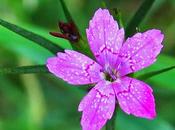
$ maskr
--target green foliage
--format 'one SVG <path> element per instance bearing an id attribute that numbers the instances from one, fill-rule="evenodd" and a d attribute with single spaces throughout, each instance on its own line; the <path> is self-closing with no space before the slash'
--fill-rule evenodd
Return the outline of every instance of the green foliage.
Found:
<path id="1" fill-rule="evenodd" d="M 59 51 L 64 51 L 62 50 L 64 49 L 60 48 L 50 41 L 45 38 L 40 36 L 37 34 L 31 33 L 33 32 L 27 31 L 27 30 L 15 25 L 5 21 L 1 19 L 0 20 L 0 25 L 1 25 L 14 32 L 30 40 L 35 42 L 36 43 L 52 52 L 54 54 L 55 54 Z"/>
<path id="2" fill-rule="evenodd" d="M 49 50 L 44 49 L 40 46 L 36 46 L 34 42 L 32 41 L 27 40 L 24 38 L 18 36 L 18 34 L 12 33 L 7 30 L 7 29 L 0 27 L 0 36 L 2 36 L 4 37 L 0 37 L 0 42 L 2 47 L 14 52 L 20 55 L 24 56 L 38 64 L 43 64 L 45 63 L 47 58 L 52 56 L 53 54 L 48 51 Z M 20 24 L 24 26 L 26 27 L 24 28 L 28 28 L 33 31 L 38 33 L 39 34 L 43 37 L 46 37 L 51 41 L 55 43 L 63 48 L 71 49 L 71 48 L 70 44 L 66 40 L 58 38 L 55 38 L 51 36 L 49 36 L 48 30 L 44 29 L 40 28 L 42 27 L 37 27 L 33 25 L 28 25 L 21 23 Z"/>
<path id="3" fill-rule="evenodd" d="M 160 55 L 155 63 L 149 67 L 142 70 L 136 73 L 135 72 L 135 77 L 138 77 L 142 75 L 143 76 L 145 74 L 150 73 L 154 72 L 153 73 L 157 70 L 158 70 L 164 71 L 165 68 L 169 68 L 170 66 L 174 68 L 174 63 L 175 65 L 174 58 L 164 55 Z M 148 80 L 149 82 L 153 82 L 154 83 L 156 87 L 163 87 L 164 89 L 168 88 L 169 89 L 175 90 L 174 84 L 175 84 L 173 81 L 174 79 L 175 69 L 170 70 L 172 71 L 168 71 L 164 73 L 159 74 L 149 78 Z"/>
<path id="4" fill-rule="evenodd" d="M 68 10 L 68 9 L 64 1 L 65 0 L 60 0 L 60 2 L 62 6 L 65 16 L 67 20 L 67 22 L 73 22 L 73 19 L 69 11 Z"/>
<path id="5" fill-rule="evenodd" d="M 122 28 L 125 26 L 123 24 L 121 11 L 116 8 L 113 8 L 109 11 L 111 11 L 111 13 L 116 21 L 118 21 L 118 23 L 121 29 Z"/>
<path id="6" fill-rule="evenodd" d="M 118 111 L 118 116 L 116 117 L 118 117 L 116 121 L 117 130 L 174 130 L 174 128 L 167 122 L 159 118 L 159 117 L 154 120 L 150 120 L 142 119 L 131 116 L 129 116 L 120 111 L 119 113 Z"/>
<path id="7" fill-rule="evenodd" d="M 154 71 L 147 73 L 144 74 L 137 77 L 138 79 L 142 80 L 146 80 L 154 76 L 156 76 L 160 74 L 164 73 L 173 69 L 175 69 L 175 66 L 170 66 L 172 67 L 169 67 L 155 71 Z"/>
<path id="8" fill-rule="evenodd" d="M 131 20 L 128 24 L 126 28 L 126 37 L 128 37 L 132 35 L 136 32 L 136 28 L 139 27 L 140 24 L 144 19 L 146 15 L 152 6 L 155 0 L 145 0 L 139 8 L 135 14 L 132 18 Z"/>

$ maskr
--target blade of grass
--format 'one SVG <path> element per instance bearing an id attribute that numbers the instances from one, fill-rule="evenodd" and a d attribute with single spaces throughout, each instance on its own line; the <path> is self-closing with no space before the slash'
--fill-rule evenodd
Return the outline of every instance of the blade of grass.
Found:
<path id="1" fill-rule="evenodd" d="M 173 66 L 159 70 L 146 73 L 141 75 L 137 77 L 137 79 L 144 80 L 146 80 L 154 76 L 164 73 L 173 69 L 175 69 L 175 66 Z"/>
<path id="2" fill-rule="evenodd" d="M 31 66 L 24 66 L 20 67 L 6 68 L 0 68 L 0 72 L 1 76 L 3 74 L 24 74 L 39 73 L 49 73 L 49 72 L 46 66 L 44 65 L 38 65 L 34 66 L 35 65 Z"/>
<path id="3" fill-rule="evenodd" d="M 132 18 L 130 22 L 128 24 L 126 28 L 126 37 L 128 37 L 132 35 L 132 34 L 136 32 L 136 27 L 138 27 L 145 17 L 147 13 L 148 13 L 152 6 L 155 1 L 156 0 L 145 0 L 135 14 Z"/>
<path id="4" fill-rule="evenodd" d="M 6 28 L 12 31 L 25 38 L 36 43 L 42 47 L 43 47 L 48 50 L 54 54 L 55 54 L 60 51 L 64 51 L 63 50 L 61 47 L 59 47 L 53 43 L 53 42 L 39 35 L 29 31 L 18 26 L 8 22 L 1 19 L 0 20 L 0 25 L 1 25 Z"/>

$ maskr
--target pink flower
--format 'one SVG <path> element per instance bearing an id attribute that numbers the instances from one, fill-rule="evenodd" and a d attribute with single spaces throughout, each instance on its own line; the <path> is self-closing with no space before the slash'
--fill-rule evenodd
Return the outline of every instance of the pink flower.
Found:
<path id="1" fill-rule="evenodd" d="M 152 29 L 147 31 L 143 33 L 137 33 L 133 36 L 124 41 L 124 28 L 119 29 L 118 24 L 109 13 L 109 11 L 105 9 L 98 9 L 90 22 L 89 27 L 86 31 L 90 47 L 95 57 L 97 62 L 78 52 L 71 50 L 65 50 L 65 53 L 58 53 L 57 57 L 49 58 L 47 62 L 47 66 L 50 72 L 62 79 L 73 85 L 96 84 L 90 91 L 83 99 L 80 103 L 78 110 L 83 112 L 81 120 L 82 130 L 100 130 L 112 116 L 116 105 L 118 103 L 122 110 L 128 114 L 131 114 L 135 116 L 149 119 L 153 119 L 156 115 L 154 98 L 152 94 L 152 89 L 145 83 L 136 79 L 128 77 L 127 75 L 142 69 L 152 64 L 156 61 L 156 57 L 160 52 L 160 51 L 163 46 L 161 44 L 163 40 L 164 36 L 160 30 Z"/>

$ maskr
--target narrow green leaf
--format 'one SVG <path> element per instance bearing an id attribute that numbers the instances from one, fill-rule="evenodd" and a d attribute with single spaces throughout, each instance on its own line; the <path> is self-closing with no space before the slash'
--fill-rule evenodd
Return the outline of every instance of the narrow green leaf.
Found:
<path id="1" fill-rule="evenodd" d="M 54 54 L 55 54 L 60 51 L 62 51 L 64 50 L 53 43 L 53 42 L 39 35 L 29 31 L 18 26 L 8 22 L 1 19 L 0 20 L 0 25 L 1 25 L 6 28 L 18 34 L 18 35 L 22 35 L 20 36 L 24 37 L 29 40 L 32 41 L 45 48 Z"/>
<path id="2" fill-rule="evenodd" d="M 155 0 L 145 0 L 135 14 L 132 18 L 130 22 L 128 24 L 126 28 L 126 37 L 128 37 L 132 35 L 132 34 L 136 32 L 136 28 L 138 27 L 145 17 L 147 13 L 148 13 L 152 6 Z"/>
<path id="3" fill-rule="evenodd" d="M 60 2 L 62 6 L 65 16 L 68 22 L 73 22 L 73 19 L 64 1 L 65 0 L 60 0 Z"/>
<path id="4" fill-rule="evenodd" d="M 135 73 L 134 72 L 134 76 L 135 78 L 150 72 L 153 72 L 157 70 L 161 70 L 167 67 L 175 66 L 174 57 L 169 56 L 162 54 L 161 53 L 158 57 L 156 62 L 150 66 L 139 71 Z M 165 72 L 167 73 L 162 73 L 158 75 L 154 76 L 147 80 L 148 84 L 150 81 L 150 83 L 154 83 L 156 85 L 154 86 L 161 87 L 167 89 L 172 89 L 170 90 L 175 91 L 175 82 L 171 82 L 174 80 L 175 70 L 174 68 L 173 70 L 169 71 Z"/>
<path id="5" fill-rule="evenodd" d="M 173 69 L 175 69 L 175 66 L 173 66 L 159 70 L 146 73 L 139 76 L 137 78 L 141 80 L 146 80 L 154 76 L 164 73 Z"/>
<path id="6" fill-rule="evenodd" d="M 39 65 L 35 66 L 24 66 L 20 67 L 6 68 L 0 68 L 0 74 L 24 74 L 39 73 L 49 73 L 49 72 L 46 66 L 44 65 Z"/>

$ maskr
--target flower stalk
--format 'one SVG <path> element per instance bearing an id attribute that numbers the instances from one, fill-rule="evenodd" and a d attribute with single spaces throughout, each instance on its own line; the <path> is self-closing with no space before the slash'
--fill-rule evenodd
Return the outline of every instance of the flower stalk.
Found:
<path id="1" fill-rule="evenodd" d="M 106 125 L 106 130 L 116 130 L 115 127 L 116 113 L 117 109 L 115 109 L 113 116 L 111 119 L 111 120 L 108 121 Z"/>
<path id="2" fill-rule="evenodd" d="M 64 1 L 65 0 L 60 0 L 61 6 L 62 4 L 63 12 L 64 12 L 67 23 L 63 23 L 62 25 L 66 25 L 66 28 L 62 28 L 64 27 L 59 25 L 60 31 L 61 29 L 62 35 L 61 33 L 57 33 L 53 34 L 53 33 L 51 34 L 59 37 L 62 38 L 69 40 L 70 44 L 71 43 L 73 50 L 75 50 L 84 54 L 92 58 L 93 58 L 93 56 L 92 52 L 91 52 L 87 42 L 83 37 L 80 32 L 77 25 L 73 19 L 73 18 Z"/>

